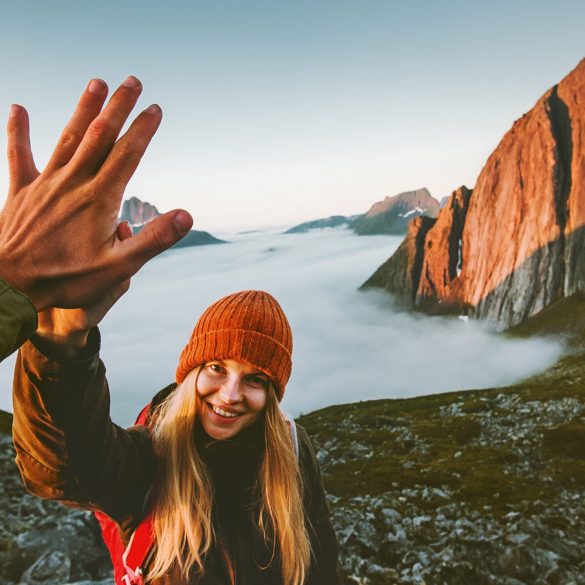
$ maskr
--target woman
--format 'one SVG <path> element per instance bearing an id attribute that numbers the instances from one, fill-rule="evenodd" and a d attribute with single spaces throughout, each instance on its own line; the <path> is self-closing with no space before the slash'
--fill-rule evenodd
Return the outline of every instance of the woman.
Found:
<path id="1" fill-rule="evenodd" d="M 331 526 L 316 458 L 304 429 L 289 424 L 279 407 L 291 370 L 292 337 L 288 321 L 276 299 L 263 291 L 245 291 L 222 298 L 204 311 L 180 357 L 175 382 L 158 393 L 147 409 L 145 425 L 122 430 L 109 419 L 109 397 L 104 366 L 98 357 L 99 333 L 95 326 L 124 290 L 117 290 L 96 307 L 72 310 L 53 309 L 39 315 L 39 332 L 19 353 L 15 372 L 13 432 L 18 464 L 26 487 L 35 494 L 96 511 L 111 520 L 125 547 L 135 533 L 147 532 L 152 544 L 141 569 L 148 584 L 325 585 L 339 583 L 336 538 Z M 119 564 L 122 550 L 113 547 L 113 563 Z M 131 582 L 124 575 L 119 582 Z"/>

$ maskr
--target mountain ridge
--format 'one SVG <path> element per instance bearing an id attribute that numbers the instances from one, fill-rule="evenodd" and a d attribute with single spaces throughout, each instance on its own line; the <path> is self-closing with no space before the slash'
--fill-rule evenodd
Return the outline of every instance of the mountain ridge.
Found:
<path id="1" fill-rule="evenodd" d="M 398 235 L 405 235 L 409 224 L 415 217 L 426 216 L 435 217 L 439 212 L 440 204 L 425 187 L 412 191 L 402 192 L 392 196 L 386 196 L 383 200 L 373 203 L 366 213 L 349 216 L 338 215 L 307 221 L 289 228 L 285 233 L 305 233 L 314 229 L 347 227 L 359 235 L 377 235 L 381 234 Z"/>
<path id="2" fill-rule="evenodd" d="M 421 241 L 411 248 L 410 254 L 423 256 L 421 272 L 410 272 L 410 283 L 397 285 L 405 264 L 404 251 L 384 264 L 385 281 L 378 276 L 367 281 L 364 286 L 379 286 L 399 297 L 404 304 L 433 312 L 460 312 L 485 320 L 493 327 L 500 330 L 516 325 L 559 299 L 585 290 L 585 266 L 583 260 L 585 238 L 585 59 L 575 69 L 543 95 L 531 110 L 516 121 L 489 157 L 468 197 L 463 197 L 460 189 L 453 194 Z M 453 241 L 460 243 L 461 264 L 459 271 L 453 272 Z M 412 258 L 408 263 L 413 267 L 417 266 Z M 456 197 L 460 201 L 453 207 Z"/>

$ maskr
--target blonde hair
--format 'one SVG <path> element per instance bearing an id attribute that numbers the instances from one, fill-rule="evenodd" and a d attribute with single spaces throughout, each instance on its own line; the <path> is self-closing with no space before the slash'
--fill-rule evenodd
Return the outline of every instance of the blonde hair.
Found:
<path id="1" fill-rule="evenodd" d="M 154 527 L 156 548 L 147 579 L 151 581 L 178 569 L 183 579 L 187 579 L 192 569 L 204 573 L 203 557 L 212 547 L 215 536 L 212 524 L 213 491 L 208 468 L 199 455 L 194 440 L 194 432 L 198 401 L 196 387 L 200 366 L 189 373 L 185 379 L 163 403 L 155 414 L 153 429 L 154 446 L 159 465 L 154 513 Z M 303 505 L 303 483 L 288 426 L 280 410 L 274 389 L 270 384 L 265 411 L 265 452 L 256 482 L 256 490 L 262 494 L 258 523 L 260 531 L 267 545 L 272 548 L 272 562 L 278 545 L 284 585 L 303 585 L 312 558 Z"/>

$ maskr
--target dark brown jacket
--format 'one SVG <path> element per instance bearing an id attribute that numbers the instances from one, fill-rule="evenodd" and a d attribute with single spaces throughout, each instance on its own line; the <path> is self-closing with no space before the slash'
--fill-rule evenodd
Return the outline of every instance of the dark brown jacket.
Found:
<path id="1" fill-rule="evenodd" d="M 16 461 L 27 489 L 38 496 L 59 500 L 70 506 L 103 511 L 118 523 L 124 539 L 128 539 L 141 518 L 146 495 L 156 477 L 156 467 L 151 438 L 143 426 L 124 429 L 112 423 L 109 414 L 109 394 L 104 365 L 98 357 L 99 333 L 94 328 L 86 349 L 74 359 L 56 358 L 52 348 L 35 338 L 22 346 L 15 367 L 13 436 L 17 455 Z M 189 579 L 189 585 L 229 585 L 222 551 L 227 551 L 236 566 L 236 585 L 282 585 L 278 556 L 268 569 L 260 570 L 264 558 L 269 561 L 271 551 L 264 543 L 254 521 L 257 504 L 252 488 L 263 451 L 262 430 L 260 422 L 239 433 L 233 445 L 222 441 L 210 441 L 201 428 L 197 433 L 197 446 L 210 468 L 215 489 L 213 520 L 218 543 L 205 560 L 205 574 Z M 336 537 L 332 528 L 317 461 L 306 432 L 299 426 L 299 462 L 305 483 L 304 501 L 314 555 L 306 585 L 340 585 Z M 175 388 L 171 385 L 158 394 L 156 400 L 161 400 Z M 176 585 L 179 581 L 170 577 L 159 582 Z"/>

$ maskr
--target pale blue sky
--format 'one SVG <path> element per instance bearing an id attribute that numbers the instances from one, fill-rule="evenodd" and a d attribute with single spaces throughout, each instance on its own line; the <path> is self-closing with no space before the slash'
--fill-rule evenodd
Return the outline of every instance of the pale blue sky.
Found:
<path id="1" fill-rule="evenodd" d="M 112 2 L 3 0 L 0 6 L 0 50 L 3 57 L 0 110 L 6 113 L 11 102 L 25 104 L 31 115 L 33 147 L 41 167 L 88 78 L 102 76 L 112 89 L 130 73 L 139 76 L 145 85 L 140 108 L 157 101 L 165 111 L 162 125 L 127 192 L 157 205 L 162 211 L 181 206 L 192 212 L 199 228 L 217 231 L 273 224 L 286 224 L 331 214 L 362 212 L 382 197 L 426 185 L 438 199 L 464 183 L 472 187 L 485 160 L 515 119 L 531 108 L 540 95 L 585 57 L 585 2 L 569 1 L 447 2 L 346 1 L 151 2 L 128 0 Z M 7 191 L 6 164 L 0 166 L 0 189 Z"/>

